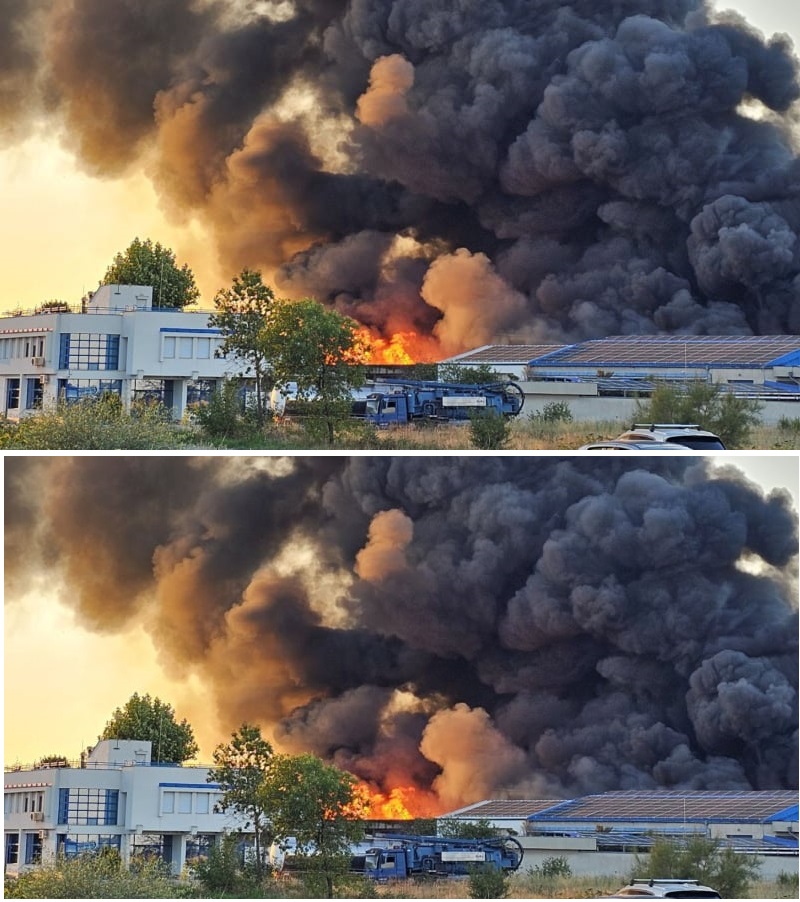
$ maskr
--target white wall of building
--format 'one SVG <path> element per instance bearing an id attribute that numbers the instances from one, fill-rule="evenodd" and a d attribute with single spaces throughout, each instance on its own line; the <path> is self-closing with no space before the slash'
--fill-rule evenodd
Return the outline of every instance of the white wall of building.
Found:
<path id="1" fill-rule="evenodd" d="M 99 743 L 80 767 L 49 767 L 7 772 L 4 781 L 5 868 L 8 873 L 17 873 L 34 863 L 25 860 L 35 841 L 39 843 L 41 859 L 53 858 L 63 842 L 97 842 L 103 837 L 117 843 L 124 860 L 128 860 L 138 844 L 154 836 L 171 847 L 171 866 L 174 873 L 180 873 L 185 864 L 187 844 L 199 836 L 219 836 L 245 826 L 235 815 L 213 810 L 220 797 L 219 787 L 207 780 L 208 768 L 150 764 L 150 743 L 107 740 Z M 70 806 L 67 823 L 58 815 L 62 789 L 69 791 Z M 104 823 L 108 791 L 115 794 L 109 802 L 117 804 L 113 823 Z"/>
<path id="2" fill-rule="evenodd" d="M 179 420 L 186 408 L 188 384 L 204 380 L 218 381 L 242 371 L 238 361 L 215 356 L 222 340 L 219 330 L 209 327 L 208 313 L 152 308 L 152 287 L 106 285 L 98 289 L 79 312 L 44 308 L 39 312 L 0 318 L 0 413 L 14 419 L 34 413 L 39 408 L 55 405 L 65 385 L 76 386 L 78 391 L 90 391 L 93 383 L 119 383 L 121 397 L 127 409 L 136 390 L 141 391 L 148 380 L 164 380 L 168 385 L 173 416 Z M 116 368 L 107 368 L 104 353 L 109 341 L 118 342 L 118 359 Z M 70 335 L 73 363 L 61 367 L 62 335 Z"/>

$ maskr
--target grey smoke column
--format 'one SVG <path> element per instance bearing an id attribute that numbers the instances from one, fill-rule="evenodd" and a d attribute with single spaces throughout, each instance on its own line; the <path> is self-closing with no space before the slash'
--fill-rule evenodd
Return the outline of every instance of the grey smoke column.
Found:
<path id="1" fill-rule="evenodd" d="M 712 473 L 701 459 L 414 458 L 168 459 L 118 458 L 6 460 L 7 602 L 42 571 L 90 629 L 117 630 L 144 619 L 165 659 L 199 674 L 225 729 L 247 720 L 265 724 L 285 749 L 312 751 L 385 788 L 412 783 L 431 791 L 448 808 L 497 792 L 568 794 L 630 787 L 769 788 L 797 785 L 797 512 L 785 490 L 766 496 L 733 466 Z"/>
<path id="2" fill-rule="evenodd" d="M 798 58 L 786 35 L 766 39 L 735 14 L 714 17 L 703 0 L 632 0 L 611 4 L 541 0 L 368 0 L 297 0 L 291 5 L 169 0 L 155 7 L 135 1 L 13 0 L 0 54 L 0 110 L 12 141 L 25 133 L 29 118 L 44 112 L 63 120 L 76 157 L 94 174 L 116 174 L 148 155 L 150 173 L 167 206 L 197 215 L 209 226 L 231 275 L 244 265 L 267 268 L 283 293 L 311 294 L 381 331 L 415 328 L 438 339 L 441 352 L 452 353 L 511 334 L 519 340 L 566 340 L 625 333 L 775 333 L 800 331 L 800 165 L 797 142 Z"/>

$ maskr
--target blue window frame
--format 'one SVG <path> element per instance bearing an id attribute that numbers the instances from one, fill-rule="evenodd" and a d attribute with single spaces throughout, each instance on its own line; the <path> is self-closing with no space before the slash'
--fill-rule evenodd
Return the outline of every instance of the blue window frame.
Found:
<path id="1" fill-rule="evenodd" d="M 117 825 L 118 809 L 119 790 L 73 788 L 59 790 L 58 824 L 93 825 Z"/>
<path id="2" fill-rule="evenodd" d="M 60 338 L 59 369 L 88 370 L 118 370 L 120 338 L 119 334 L 80 333 L 63 333 Z"/>

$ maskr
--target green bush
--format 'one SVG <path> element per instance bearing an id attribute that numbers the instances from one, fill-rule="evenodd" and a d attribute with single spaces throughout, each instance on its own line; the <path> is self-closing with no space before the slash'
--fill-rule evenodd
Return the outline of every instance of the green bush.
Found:
<path id="1" fill-rule="evenodd" d="M 129 870 L 122 866 L 118 853 L 113 848 L 96 853 L 84 854 L 70 859 L 62 858 L 51 864 L 45 864 L 16 878 L 7 878 L 5 882 L 5 897 L 10 898 L 63 898 L 72 899 L 95 898 L 177 898 L 184 895 L 181 885 L 169 875 L 167 866 L 162 861 L 139 861 Z"/>
<path id="2" fill-rule="evenodd" d="M 107 393 L 72 404 L 59 403 L 56 407 L 22 419 L 18 424 L 4 423 L 1 440 L 3 448 L 30 450 L 142 450 L 173 448 L 181 444 L 183 436 L 170 422 L 169 412 L 161 405 L 143 404 L 133 405 L 131 414 L 125 413 L 118 394 Z"/>
<path id="3" fill-rule="evenodd" d="M 530 873 L 532 877 L 547 880 L 552 880 L 560 878 L 564 878 L 572 876 L 572 871 L 568 861 L 564 856 L 558 857 L 549 857 L 543 860 L 541 865 L 530 868 Z"/>
<path id="4" fill-rule="evenodd" d="M 484 868 L 473 869 L 469 876 L 469 884 L 470 898 L 477 899 L 499 899 L 507 897 L 509 893 L 509 878 L 506 872 L 498 868 Z"/>
<path id="5" fill-rule="evenodd" d="M 534 422 L 541 423 L 568 423 L 573 421 L 573 416 L 567 401 L 554 401 L 545 403 L 541 411 L 536 411 L 531 414 L 529 418 Z"/>
<path id="6" fill-rule="evenodd" d="M 492 411 L 474 413 L 470 414 L 470 440 L 473 447 L 483 450 L 495 450 L 500 449 L 507 445 L 510 439 L 511 431 L 511 424 L 506 418 Z"/>
<path id="7" fill-rule="evenodd" d="M 649 399 L 637 401 L 634 416 L 636 422 L 697 424 L 702 428 L 719 435 L 726 447 L 731 449 L 746 447 L 750 440 L 752 429 L 760 423 L 761 404 L 755 400 L 737 397 L 723 390 L 721 385 L 696 380 L 684 386 L 664 383 L 657 385 Z"/>
<path id="8" fill-rule="evenodd" d="M 662 839 L 656 840 L 648 853 L 643 856 L 636 856 L 631 877 L 676 878 L 694 879 L 717 890 L 723 898 L 743 898 L 747 896 L 750 882 L 758 876 L 760 865 L 755 856 L 735 853 L 730 847 L 723 848 L 718 841 L 704 836 L 694 836 L 681 843 Z"/>
<path id="9" fill-rule="evenodd" d="M 192 420 L 200 429 L 203 435 L 214 442 L 244 437 L 253 431 L 251 424 L 242 409 L 240 394 L 240 384 L 238 380 L 230 379 L 224 381 L 221 387 L 213 393 L 207 402 L 193 407 L 191 413 Z"/>
<path id="10" fill-rule="evenodd" d="M 234 893 L 240 880 L 240 863 L 236 848 L 239 837 L 234 835 L 224 836 L 221 843 L 213 845 L 207 857 L 198 859 L 189 866 L 189 873 L 211 894 L 218 895 Z"/>
<path id="11" fill-rule="evenodd" d="M 786 892 L 789 898 L 798 898 L 799 877 L 798 873 L 780 872 L 776 879 L 776 883 L 782 892 Z"/>

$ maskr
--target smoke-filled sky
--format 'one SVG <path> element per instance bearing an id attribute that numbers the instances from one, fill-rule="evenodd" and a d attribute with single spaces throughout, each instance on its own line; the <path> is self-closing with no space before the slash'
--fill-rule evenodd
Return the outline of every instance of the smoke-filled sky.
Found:
<path id="1" fill-rule="evenodd" d="M 204 758 L 243 721 L 258 722 L 283 750 L 310 751 L 348 768 L 383 791 L 413 784 L 441 811 L 502 793 L 525 797 L 560 796 L 632 787 L 771 788 L 797 786 L 797 461 L 796 456 L 615 458 L 497 456 L 413 457 L 8 457 L 5 461 L 5 761 L 59 754 L 73 757 L 100 732 L 112 710 L 137 690 L 166 698 L 195 725 Z"/>
<path id="2" fill-rule="evenodd" d="M 707 3 L 703 0 L 629 0 L 613 4 L 514 0 L 447 3 L 413 0 L 224 0 L 3 0 L 4 27 L 0 47 L 0 242 L 5 254 L 2 307 L 30 306 L 54 296 L 73 302 L 100 280 L 112 258 L 137 235 L 170 244 L 198 275 L 206 304 L 244 266 L 260 267 L 283 296 L 313 295 L 385 334 L 411 329 L 435 337 L 437 353 L 450 354 L 490 341 L 571 340 L 610 334 L 654 332 L 725 333 L 800 332 L 800 165 L 797 133 L 799 12 L 781 0 Z"/>

